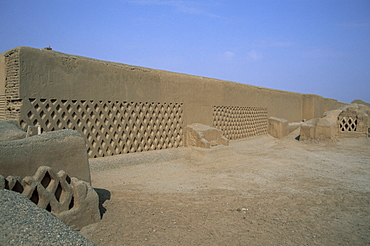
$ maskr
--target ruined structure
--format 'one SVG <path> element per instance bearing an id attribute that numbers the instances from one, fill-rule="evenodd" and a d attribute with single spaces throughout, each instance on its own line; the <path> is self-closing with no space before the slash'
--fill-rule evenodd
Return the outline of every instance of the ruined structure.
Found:
<path id="1" fill-rule="evenodd" d="M 4 176 L 10 175 L 23 177 L 33 175 L 41 165 L 49 166 L 57 171 L 63 170 L 77 178 L 86 182 L 91 183 L 90 172 L 85 142 L 81 134 L 75 131 L 68 129 L 54 131 L 26 138 L 26 133 L 17 127 L 17 121 L 0 121 L 0 174 Z"/>
<path id="2" fill-rule="evenodd" d="M 344 137 L 354 137 L 369 136 L 370 128 L 370 107 L 364 105 L 358 104 L 354 104 L 345 106 L 338 116 L 338 120 L 337 122 L 339 129 L 339 136 Z"/>
<path id="3" fill-rule="evenodd" d="M 97 60 L 65 54 L 47 49 L 43 50 L 25 47 L 19 47 L 0 54 L 0 120 L 7 120 L 0 123 L 0 175 L 0 187 L 21 193 L 39 206 L 53 213 L 77 231 L 84 226 L 99 221 L 98 196 L 90 185 L 90 174 L 88 158 L 111 156 L 121 154 L 189 146 L 209 148 L 201 151 L 209 153 L 215 150 L 217 145 L 228 145 L 230 140 L 240 139 L 267 134 L 280 138 L 287 136 L 292 129 L 301 126 L 301 139 L 335 139 L 339 136 L 369 136 L 369 107 L 358 105 L 346 105 L 335 100 L 318 96 L 280 91 L 225 81 Z"/>
<path id="4" fill-rule="evenodd" d="M 303 123 L 301 127 L 300 134 L 300 140 L 313 140 L 311 139 L 320 140 L 336 140 L 341 137 L 365 137 L 369 136 L 370 128 L 370 117 L 369 119 L 370 108 L 364 105 L 358 104 L 350 104 L 335 110 L 332 110 L 325 113 L 323 117 L 319 118 L 315 118 Z"/>
<path id="5" fill-rule="evenodd" d="M 82 136 L 78 132 L 68 129 L 48 132 L 38 135 L 32 136 L 18 128 L 18 123 L 15 119 L 6 121 L 0 121 L 0 189 L 7 189 L 21 193 L 27 197 L 41 208 L 45 209 L 54 214 L 73 229 L 79 230 L 83 227 L 92 223 L 98 222 L 100 219 L 98 196 L 91 186 L 90 170 L 86 150 L 85 142 Z"/>
<path id="6" fill-rule="evenodd" d="M 72 228 L 78 230 L 87 225 L 98 222 L 100 219 L 99 204 L 99 199 L 97 194 L 88 183 L 69 176 L 67 173 L 62 170 L 57 173 L 51 168 L 46 166 L 40 166 L 35 174 L 35 175 L 22 178 L 14 176 L 8 176 L 6 179 L 0 174 L 0 189 L 7 189 L 21 193 L 31 200 L 41 208 L 45 209 L 55 215 Z"/>
<path id="7" fill-rule="evenodd" d="M 198 123 L 194 123 L 186 127 L 185 132 L 185 145 L 188 146 L 192 146 L 206 148 L 210 148 L 219 145 L 225 145 L 225 146 L 229 145 L 229 140 L 225 137 L 223 136 L 223 132 L 219 129 L 214 128 L 204 125 Z"/>
<path id="8" fill-rule="evenodd" d="M 78 131 L 86 140 L 88 157 L 99 157 L 152 150 L 180 147 L 184 146 L 184 129 L 187 125 L 198 123 L 222 130 L 224 136 L 231 140 L 266 134 L 268 126 L 268 117 L 277 117 L 291 122 L 320 117 L 326 111 L 338 108 L 344 104 L 332 99 L 323 98 L 319 96 L 280 91 L 231 82 L 115 63 L 102 61 L 65 54 L 50 50 L 43 50 L 25 47 L 18 47 L 0 54 L 0 119 L 17 119 L 24 131 L 30 126 L 40 125 L 42 133 L 66 128 Z"/>

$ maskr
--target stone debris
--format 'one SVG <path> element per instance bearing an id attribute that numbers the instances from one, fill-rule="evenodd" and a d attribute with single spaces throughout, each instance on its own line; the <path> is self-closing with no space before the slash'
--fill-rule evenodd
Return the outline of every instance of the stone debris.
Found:
<path id="1" fill-rule="evenodd" d="M 249 209 L 247 208 L 241 207 L 243 208 L 238 208 L 237 211 L 240 212 L 246 213 Z"/>

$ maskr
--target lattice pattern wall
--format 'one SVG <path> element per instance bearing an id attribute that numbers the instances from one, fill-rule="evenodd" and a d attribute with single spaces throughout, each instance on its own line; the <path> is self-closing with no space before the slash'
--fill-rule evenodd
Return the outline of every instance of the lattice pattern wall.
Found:
<path id="1" fill-rule="evenodd" d="M 45 166 L 40 166 L 34 176 L 27 176 L 22 179 L 20 177 L 8 176 L 6 179 L 0 175 L 0 189 L 8 189 L 23 194 L 38 206 L 54 214 L 64 222 L 75 230 L 79 230 L 83 227 L 89 224 L 98 222 L 100 220 L 99 205 L 99 199 L 97 194 L 89 184 L 74 177 L 71 178 L 62 170 L 56 173 L 51 167 Z"/>
<path id="2" fill-rule="evenodd" d="M 357 118 L 347 117 L 341 117 L 338 121 L 339 126 L 339 130 L 343 132 L 353 132 L 357 131 L 357 125 L 358 121 Z"/>
<path id="3" fill-rule="evenodd" d="M 60 213 L 64 211 L 72 209 L 75 205 L 74 200 L 74 193 L 71 184 L 71 179 L 63 170 L 56 173 L 49 167 L 41 166 L 36 173 L 34 177 L 28 176 L 21 180 L 19 177 L 9 176 L 4 180 L 5 184 L 3 188 L 18 192 L 23 194 L 40 207 L 49 211 L 49 212 Z"/>
<path id="4" fill-rule="evenodd" d="M 50 131 L 62 129 L 72 129 L 81 133 L 86 138 L 88 157 L 102 157 L 111 155 L 179 147 L 183 145 L 183 131 L 182 120 L 183 114 L 182 103 L 153 103 L 108 101 L 76 100 L 36 99 L 24 100 L 20 120 L 20 124 L 23 129 L 27 129 L 27 125 L 40 125 L 43 131 Z"/>
<path id="5" fill-rule="evenodd" d="M 213 106 L 213 126 L 223 131 L 223 135 L 227 138 L 231 140 L 235 139 L 239 139 L 266 134 L 267 134 L 268 121 L 267 114 L 267 108 L 255 107 L 228 106 L 227 106 Z"/>

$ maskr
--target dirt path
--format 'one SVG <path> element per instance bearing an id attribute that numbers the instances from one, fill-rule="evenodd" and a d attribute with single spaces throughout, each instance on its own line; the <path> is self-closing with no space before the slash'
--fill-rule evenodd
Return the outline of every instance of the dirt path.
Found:
<path id="1" fill-rule="evenodd" d="M 315 143 L 299 142 L 294 139 L 295 135 L 291 134 L 288 138 L 277 140 L 267 136 L 239 141 L 232 141 L 228 147 L 209 150 L 193 149 L 181 149 L 187 153 L 178 159 L 156 162 L 151 161 L 150 154 L 143 160 L 146 164 L 110 169 L 106 162 L 98 171 L 92 171 L 93 185 L 105 201 L 103 205 L 106 211 L 101 222 L 84 228 L 81 233 L 89 239 L 99 245 L 370 245 L 370 138 L 344 139 L 334 143 Z"/>

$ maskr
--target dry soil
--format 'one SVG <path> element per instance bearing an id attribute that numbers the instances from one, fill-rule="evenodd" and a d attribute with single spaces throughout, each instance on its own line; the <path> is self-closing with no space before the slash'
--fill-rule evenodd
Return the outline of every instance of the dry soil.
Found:
<path id="1" fill-rule="evenodd" d="M 335 142 L 304 142 L 295 140 L 297 131 L 287 137 L 279 140 L 266 135 L 245 140 L 231 141 L 229 147 L 218 147 L 208 150 L 196 148 L 184 148 L 168 151 L 155 151 L 151 154 L 131 154 L 128 159 L 121 157 L 102 158 L 91 161 L 92 183 L 101 197 L 103 217 L 100 222 L 84 228 L 80 233 L 98 245 L 370 245 L 370 138 L 341 139 Z"/>

